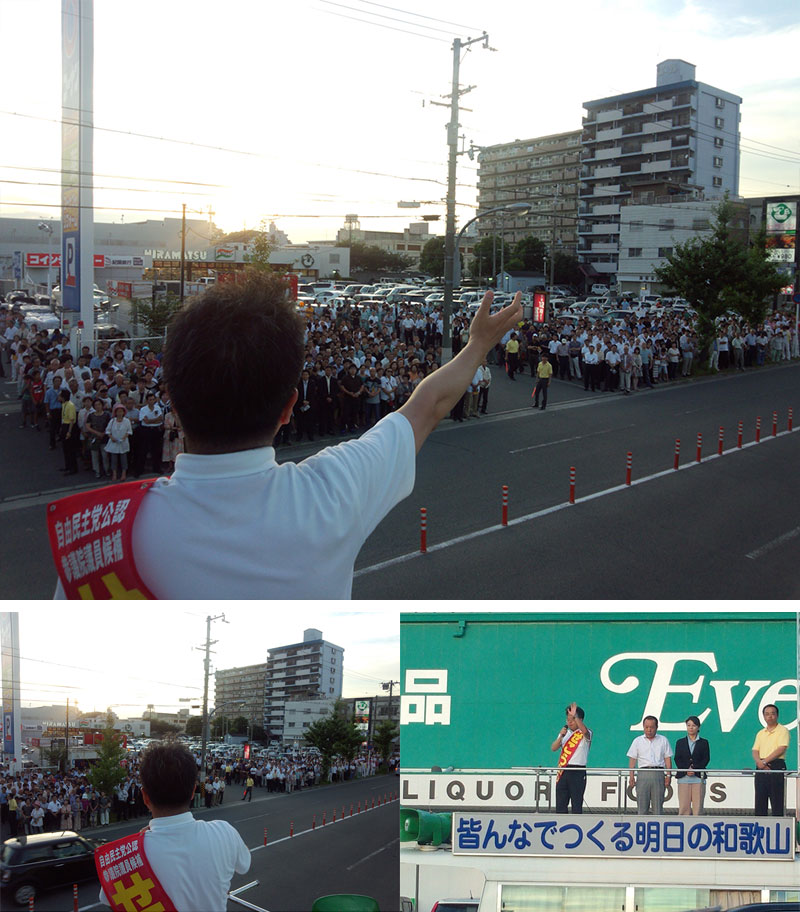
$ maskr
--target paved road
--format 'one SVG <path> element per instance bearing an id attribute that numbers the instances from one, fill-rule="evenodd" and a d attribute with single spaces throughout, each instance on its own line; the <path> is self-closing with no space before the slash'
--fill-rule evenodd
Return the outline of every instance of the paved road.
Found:
<path id="1" fill-rule="evenodd" d="M 798 435 L 770 439 L 772 411 L 777 409 L 782 433 L 792 406 L 800 428 L 800 362 L 655 387 L 630 396 L 585 392 L 581 384 L 554 380 L 547 412 L 530 409 L 530 377 L 511 382 L 495 368 L 488 416 L 458 424 L 444 420 L 418 457 L 416 489 L 377 528 L 358 555 L 355 598 L 623 598 L 748 597 L 785 598 L 798 592 L 790 568 L 800 545 L 793 505 L 798 499 Z M 3 596 L 18 598 L 50 598 L 56 581 L 44 525 L 44 505 L 65 491 L 94 484 L 88 472 L 66 482 L 58 472 L 60 453 L 49 453 L 41 434 L 17 430 L 17 403 L 11 398 L 0 404 L 0 546 L 4 555 Z M 762 444 L 642 484 L 638 480 L 671 467 L 676 437 L 681 439 L 683 466 L 693 461 L 697 434 L 702 433 L 704 458 L 716 452 L 719 426 L 725 427 L 725 450 L 735 446 L 737 422 L 744 421 L 743 442 L 753 441 L 757 415 L 762 417 Z M 428 548 L 470 534 L 478 537 L 381 570 L 369 569 L 419 548 L 419 507 L 428 509 Z M 499 532 L 477 535 L 500 521 L 501 485 L 509 485 L 509 518 L 556 510 Z M 279 449 L 279 461 L 303 458 L 318 449 L 319 442 Z M 581 501 L 624 483 L 626 452 L 632 452 L 634 487 Z M 576 467 L 578 504 L 565 510 L 570 465 Z M 789 536 L 755 557 L 745 557 L 783 536 Z"/>
<path id="2" fill-rule="evenodd" d="M 399 835 L 398 802 L 390 797 L 397 793 L 399 779 L 391 774 L 286 794 L 269 795 L 259 789 L 253 803 L 242 803 L 236 787 L 226 789 L 226 802 L 220 808 L 195 810 L 198 819 L 226 819 L 238 830 L 251 852 L 251 869 L 246 875 L 236 875 L 232 888 L 258 880 L 258 885 L 242 894 L 242 898 L 272 912 L 295 912 L 310 909 L 315 898 L 332 893 L 361 893 L 375 897 L 382 912 L 399 909 Z M 72 889 L 47 893 L 36 899 L 36 912 L 62 912 L 72 908 Z M 106 908 L 97 901 L 99 886 L 96 881 L 79 884 L 79 909 L 84 912 Z M 111 840 L 141 828 L 145 824 L 142 819 L 134 823 L 84 832 Z M 229 902 L 229 911 L 243 908 L 239 904 Z M 265 826 L 269 844 L 263 845 Z M 326 827 L 321 827 L 323 812 L 326 816 Z M 290 824 L 294 825 L 294 836 L 289 837 Z M 311 828 L 316 814 L 316 828 Z M 331 821 L 335 810 L 336 822 Z"/>

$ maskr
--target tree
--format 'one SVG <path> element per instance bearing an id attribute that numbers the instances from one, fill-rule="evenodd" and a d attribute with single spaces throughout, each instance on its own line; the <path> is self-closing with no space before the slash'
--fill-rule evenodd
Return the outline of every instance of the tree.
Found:
<path id="1" fill-rule="evenodd" d="M 344 242 L 339 245 L 350 248 L 350 268 L 351 274 L 361 272 L 401 271 L 412 264 L 411 258 L 400 254 L 395 254 L 373 245 L 369 245 L 359 242 Z"/>
<path id="2" fill-rule="evenodd" d="M 445 243 L 445 238 L 436 236 L 426 242 L 421 253 L 420 264 L 420 270 L 430 276 L 437 277 L 444 275 Z"/>
<path id="3" fill-rule="evenodd" d="M 150 725 L 150 736 L 154 738 L 162 738 L 167 735 L 180 733 L 180 729 L 178 725 L 161 720 L 151 720 Z"/>
<path id="4" fill-rule="evenodd" d="M 494 278 L 499 271 L 501 262 L 507 263 L 511 260 L 512 250 L 510 245 L 499 237 L 490 237 L 481 238 L 473 247 L 474 258 L 469 265 L 472 276 L 490 276 Z M 504 258 L 501 254 L 501 247 L 505 251 Z"/>
<path id="5" fill-rule="evenodd" d="M 573 286 L 577 288 L 581 287 L 583 282 L 583 273 L 581 272 L 577 258 L 569 254 L 557 251 L 554 257 L 553 272 L 554 283 L 559 284 Z"/>
<path id="6" fill-rule="evenodd" d="M 766 260 L 766 252 L 755 248 L 749 249 L 744 241 L 737 237 L 733 226 L 734 208 L 727 198 L 717 207 L 710 236 L 695 237 L 676 246 L 665 265 L 654 270 L 657 278 L 669 288 L 683 296 L 697 312 L 697 326 L 700 359 L 705 358 L 716 330 L 716 319 L 725 314 L 726 310 L 757 312 L 766 294 L 777 291 L 785 282 L 773 265 Z"/>
<path id="7" fill-rule="evenodd" d="M 539 238 L 532 236 L 528 236 L 515 243 L 512 249 L 512 257 L 508 268 L 518 269 L 526 271 L 542 271 L 544 267 L 544 260 L 547 250 L 547 245 Z"/>
<path id="8" fill-rule="evenodd" d="M 273 266 L 269 263 L 269 258 L 274 248 L 268 230 L 268 224 L 266 219 L 262 219 L 260 223 L 259 228 L 254 234 L 249 243 L 249 267 L 259 272 L 273 272 Z"/>
<path id="9" fill-rule="evenodd" d="M 66 747 L 64 743 L 59 742 L 52 744 L 50 748 L 43 748 L 41 752 L 43 761 L 43 765 L 55 767 L 62 773 L 66 772 Z"/>
<path id="10" fill-rule="evenodd" d="M 731 307 L 739 313 L 753 327 L 764 321 L 768 307 L 767 297 L 776 293 L 787 281 L 777 270 L 774 263 L 767 259 L 766 234 L 762 227 L 747 252 L 746 270 L 742 283 L 731 292 Z"/>
<path id="11" fill-rule="evenodd" d="M 372 741 L 380 756 L 383 764 L 386 765 L 391 754 L 395 743 L 398 739 L 399 733 L 397 726 L 393 721 L 386 720 L 378 724 L 373 734 Z"/>
<path id="12" fill-rule="evenodd" d="M 186 735 L 197 737 L 202 736 L 202 716 L 190 716 L 187 722 L 185 730 Z"/>
<path id="13" fill-rule="evenodd" d="M 120 733 L 114 730 L 110 712 L 106 721 L 106 727 L 103 732 L 103 739 L 98 748 L 98 759 L 87 774 L 90 782 L 96 789 L 104 791 L 106 795 L 111 795 L 113 790 L 126 776 L 126 771 L 122 764 L 126 760 L 127 754 L 122 745 L 122 739 Z"/>
<path id="14" fill-rule="evenodd" d="M 173 314 L 181 308 L 179 296 L 168 294 L 164 297 L 158 297 L 154 299 L 137 299 L 133 301 L 131 308 L 131 317 L 134 323 L 142 323 L 148 336 L 153 337 L 163 336 Z"/>
<path id="15" fill-rule="evenodd" d="M 320 750 L 322 765 L 322 780 L 328 779 L 331 762 L 335 756 L 340 756 L 349 762 L 354 758 L 363 740 L 363 736 L 352 721 L 342 717 L 341 712 L 344 705 L 341 700 L 337 700 L 331 713 L 327 716 L 311 724 L 304 734 L 304 739 L 307 744 Z"/>

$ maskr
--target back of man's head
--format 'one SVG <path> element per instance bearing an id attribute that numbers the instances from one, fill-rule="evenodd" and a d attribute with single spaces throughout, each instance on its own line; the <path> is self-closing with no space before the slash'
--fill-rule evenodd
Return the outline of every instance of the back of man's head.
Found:
<path id="1" fill-rule="evenodd" d="M 171 809 L 187 809 L 191 800 L 197 777 L 197 765 L 194 757 L 185 745 L 177 741 L 155 742 L 145 750 L 142 756 L 140 771 L 141 782 L 150 804 L 156 808 Z"/>
<path id="2" fill-rule="evenodd" d="M 169 386 L 172 402 L 189 439 L 223 450 L 243 449 L 272 443 L 268 436 L 275 431 L 282 411 L 297 386 L 303 361 L 303 323 L 292 302 L 287 299 L 285 281 L 279 276 L 253 274 L 241 282 L 218 283 L 175 314 L 170 325 L 163 361 L 164 376 Z"/>

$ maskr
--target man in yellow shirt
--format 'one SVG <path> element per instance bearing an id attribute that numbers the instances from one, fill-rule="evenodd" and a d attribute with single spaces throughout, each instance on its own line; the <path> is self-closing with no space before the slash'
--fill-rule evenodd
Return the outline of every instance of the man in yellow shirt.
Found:
<path id="1" fill-rule="evenodd" d="M 61 438 L 65 467 L 61 471 L 66 474 L 73 475 L 78 473 L 77 455 L 80 448 L 79 430 L 77 424 L 77 412 L 75 404 L 71 400 L 71 393 L 67 388 L 60 390 L 60 398 L 62 403 L 61 412 Z"/>
<path id="2" fill-rule="evenodd" d="M 787 728 L 778 723 L 778 709 L 773 703 L 763 707 L 762 714 L 767 726 L 757 733 L 752 750 L 752 754 L 758 771 L 755 776 L 755 816 L 768 816 L 768 801 L 771 806 L 773 816 L 780 817 L 784 816 L 785 778 L 783 774 L 787 767 L 784 758 L 790 742 L 790 735 Z"/>
<path id="3" fill-rule="evenodd" d="M 537 409 L 538 405 L 539 394 L 541 391 L 542 397 L 542 401 L 541 410 L 545 410 L 547 403 L 548 388 L 553 373 L 553 369 L 547 354 L 542 352 L 537 369 L 537 382 L 533 394 L 534 402 L 532 407 Z"/>
<path id="4" fill-rule="evenodd" d="M 510 337 L 505 347 L 508 375 L 511 380 L 515 380 L 514 374 L 519 368 L 519 343 L 516 332 L 512 332 Z"/>

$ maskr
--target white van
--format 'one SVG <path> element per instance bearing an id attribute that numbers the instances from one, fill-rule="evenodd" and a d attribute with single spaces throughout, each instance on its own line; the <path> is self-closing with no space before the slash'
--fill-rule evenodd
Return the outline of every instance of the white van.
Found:
<path id="1" fill-rule="evenodd" d="M 591 288 L 591 293 L 594 295 L 609 295 L 610 291 L 609 287 L 603 284 L 593 284 Z"/>

